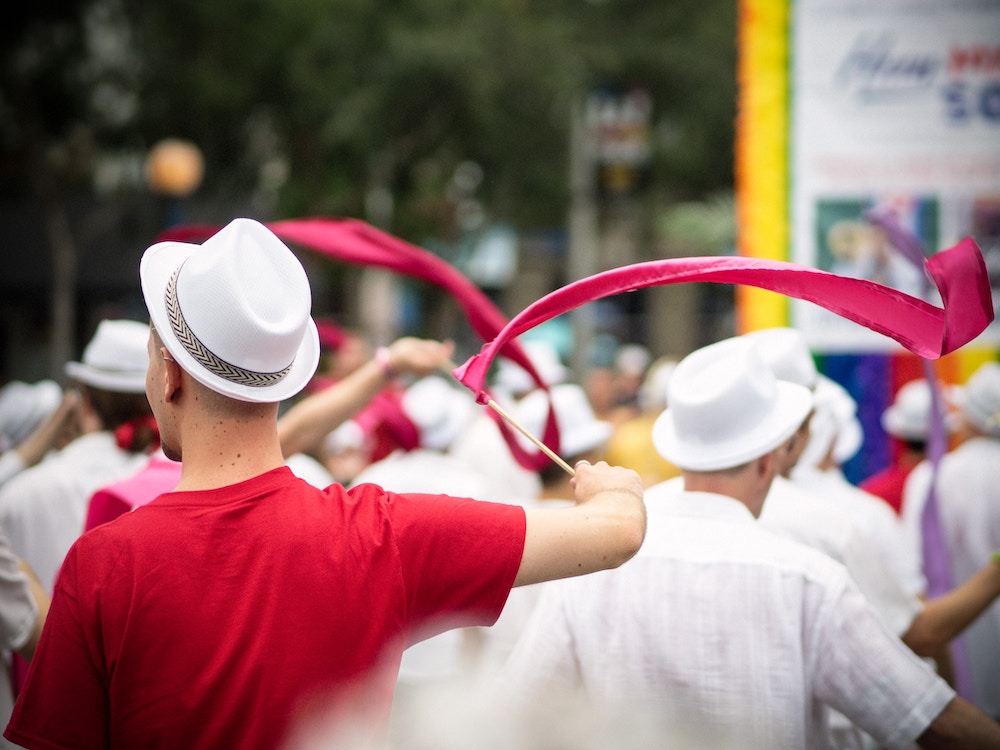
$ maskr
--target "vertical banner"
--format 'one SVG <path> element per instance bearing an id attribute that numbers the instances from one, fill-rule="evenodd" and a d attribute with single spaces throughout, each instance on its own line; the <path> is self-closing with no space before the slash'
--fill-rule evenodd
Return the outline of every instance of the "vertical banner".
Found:
<path id="1" fill-rule="evenodd" d="M 740 255 L 791 261 L 844 275 L 872 279 L 917 296 L 928 293 L 921 273 L 888 244 L 884 235 L 865 219 L 869 210 L 889 211 L 933 253 L 971 235 L 982 248 L 994 289 L 994 308 L 1000 308 L 1000 4 L 994 0 L 740 0 L 736 181 Z M 887 338 L 804 301 L 790 300 L 757 289 L 737 289 L 738 332 L 791 324 L 804 332 L 822 370 L 846 387 L 857 400 L 866 435 L 863 451 L 844 470 L 857 481 L 888 463 L 890 447 L 877 419 L 900 385 L 921 375 L 920 361 Z M 997 357 L 1000 323 L 994 322 L 976 341 L 934 363 L 938 377 L 947 382 L 964 382 L 981 363 Z"/>
<path id="2" fill-rule="evenodd" d="M 1000 52 L 1000 4 L 978 0 L 883 0 L 877 3 L 846 0 L 796 0 L 791 25 L 792 93 L 790 105 L 791 260 L 843 275 L 871 279 L 919 297 L 925 285 L 922 272 L 890 245 L 884 233 L 863 219 L 869 209 L 889 210 L 931 253 L 971 235 L 979 241 L 988 263 L 1000 270 Z M 891 351 L 896 349 L 883 337 L 807 304 L 793 303 L 792 319 L 816 349 L 827 351 Z M 1000 324 L 992 325 L 980 342 L 995 344 Z"/>
<path id="3" fill-rule="evenodd" d="M 737 200 L 738 248 L 741 255 L 776 260 L 789 260 L 788 160 L 789 84 L 788 22 L 790 7 L 785 0 L 741 0 L 739 7 L 738 41 L 739 47 L 738 80 L 739 98 L 735 171 Z M 738 333 L 788 324 L 788 300 L 780 295 L 752 287 L 741 286 L 736 289 L 736 319 Z"/>

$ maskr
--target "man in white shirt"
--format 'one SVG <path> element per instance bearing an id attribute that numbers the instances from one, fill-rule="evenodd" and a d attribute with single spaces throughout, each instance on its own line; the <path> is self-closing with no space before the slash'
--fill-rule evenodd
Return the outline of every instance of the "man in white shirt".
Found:
<path id="1" fill-rule="evenodd" d="M 981 569 L 991 558 L 998 564 L 996 552 L 1000 547 L 1000 392 L 1000 364 L 990 362 L 981 366 L 955 394 L 959 419 L 957 434 L 960 445 L 941 458 L 935 483 L 936 503 L 946 544 L 951 577 L 954 582 L 963 581 Z M 1000 603 L 995 601 L 962 635 L 961 643 L 971 675 L 972 701 L 990 715 L 1000 720 Z M 932 473 L 930 463 L 926 460 L 911 473 L 904 488 L 903 521 L 915 539 L 920 539 L 921 519 L 930 487 Z"/>
<path id="2" fill-rule="evenodd" d="M 670 720 L 681 737 L 700 732 L 708 745 L 747 748 L 826 747 L 829 709 L 839 711 L 888 748 L 943 742 L 954 748 L 1000 747 L 1000 727 L 956 694 L 887 629 L 841 565 L 814 550 L 766 531 L 756 523 L 777 468 L 775 452 L 783 449 L 811 409 L 809 389 L 776 379 L 751 341 L 732 338 L 697 351 L 678 364 L 670 383 L 667 409 L 657 421 L 653 437 L 660 452 L 683 470 L 683 478 L 647 490 L 648 536 L 638 555 L 613 575 L 602 574 L 553 586 L 545 592 L 529 628 L 510 660 L 504 682 L 530 699 L 561 683 L 575 683 L 596 699 L 648 706 Z"/>

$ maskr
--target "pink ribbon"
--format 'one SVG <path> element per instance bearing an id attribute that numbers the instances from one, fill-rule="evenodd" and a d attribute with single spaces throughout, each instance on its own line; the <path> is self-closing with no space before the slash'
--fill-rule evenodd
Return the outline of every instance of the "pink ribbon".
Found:
<path id="1" fill-rule="evenodd" d="M 471 328 L 485 341 L 492 339 L 504 328 L 507 318 L 484 293 L 459 271 L 439 257 L 361 221 L 350 219 L 307 218 L 274 222 L 266 225 L 281 239 L 316 251 L 343 262 L 386 268 L 407 276 L 427 281 L 447 291 L 462 309 Z M 512 454 L 521 466 L 536 471 L 550 460 L 543 454 L 527 451 L 495 411 L 490 414 L 501 430 Z M 220 227 L 205 225 L 171 227 L 159 235 L 157 241 L 200 242 L 217 232 Z M 510 340 L 496 350 L 525 369 L 537 386 L 544 388 L 548 387 L 518 342 Z M 559 452 L 559 436 L 557 424 L 550 409 L 543 438 L 544 444 Z"/>
<path id="2" fill-rule="evenodd" d="M 941 518 L 936 489 L 940 462 L 947 449 L 947 435 L 945 427 L 945 407 L 940 385 L 934 368 L 927 358 L 922 363 L 925 378 L 930 387 L 931 397 L 930 429 L 927 442 L 927 459 L 931 468 L 931 476 L 920 522 L 923 571 L 927 580 L 927 596 L 935 599 L 951 590 L 955 583 L 950 561 L 950 554 Z M 895 249 L 915 266 L 921 267 L 926 257 L 926 251 L 920 239 L 901 225 L 893 211 L 876 209 L 865 215 L 869 222 L 882 229 Z M 959 636 L 950 644 L 956 691 L 967 700 L 975 701 L 974 686 L 963 639 Z M 923 292 L 929 291 L 931 280 L 925 279 Z"/>
<path id="3" fill-rule="evenodd" d="M 599 298 L 656 285 L 692 282 L 714 282 L 755 286 L 811 302 L 887 336 L 923 358 L 935 359 L 973 340 L 994 318 L 989 284 L 980 250 L 971 238 L 926 260 L 924 267 L 942 295 L 943 309 L 872 281 L 843 277 L 798 264 L 754 258 L 722 257 L 669 259 L 625 266 L 576 281 L 541 298 L 509 321 L 475 285 L 441 258 L 357 220 L 312 218 L 274 222 L 268 225 L 277 236 L 347 262 L 383 267 L 436 284 L 450 292 L 467 316 L 470 325 L 486 342 L 480 352 L 452 372 L 458 380 L 475 393 L 480 404 L 490 401 L 484 386 L 491 362 L 501 353 L 521 365 L 542 388 L 546 386 L 515 338 L 547 320 Z M 524 467 L 537 468 L 548 460 L 543 454 L 528 454 L 501 418 L 495 418 L 516 458 Z M 218 227 L 174 227 L 160 236 L 160 240 L 191 241 L 213 235 Z M 542 441 L 558 453 L 558 430 L 551 409 Z"/>
<path id="4" fill-rule="evenodd" d="M 925 262 L 925 268 L 942 296 L 942 309 L 902 292 L 868 280 L 844 277 L 790 262 L 738 257 L 699 257 L 661 260 L 620 267 L 576 281 L 543 297 L 514 317 L 494 339 L 454 372 L 455 377 L 484 401 L 483 388 L 490 363 L 510 340 L 545 321 L 596 299 L 652 286 L 691 282 L 714 282 L 754 286 L 813 303 L 889 337 L 920 357 L 935 359 L 964 345 L 980 334 L 993 319 L 994 314 L 985 264 L 976 242 L 969 237 L 952 248 L 939 252 Z"/>

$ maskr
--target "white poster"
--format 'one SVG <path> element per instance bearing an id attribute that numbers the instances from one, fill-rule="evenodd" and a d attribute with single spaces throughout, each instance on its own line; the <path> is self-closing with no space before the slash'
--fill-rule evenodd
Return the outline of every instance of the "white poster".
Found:
<path id="1" fill-rule="evenodd" d="M 792 260 L 836 273 L 875 280 L 940 305 L 940 299 L 928 289 L 922 272 L 895 250 L 865 217 L 870 209 L 893 210 L 900 223 L 919 238 L 929 254 L 951 246 L 972 235 L 983 250 L 994 291 L 994 308 L 1000 301 L 1000 0 L 795 0 L 792 19 L 791 168 Z M 793 320 L 817 351 L 895 350 L 899 347 L 891 340 L 806 302 L 793 303 Z M 980 338 L 985 344 L 1000 341 L 1000 324 L 994 323 Z"/>

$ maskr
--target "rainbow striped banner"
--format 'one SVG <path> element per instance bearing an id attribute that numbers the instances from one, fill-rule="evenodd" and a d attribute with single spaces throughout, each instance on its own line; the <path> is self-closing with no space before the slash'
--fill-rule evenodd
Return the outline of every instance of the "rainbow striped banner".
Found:
<path id="1" fill-rule="evenodd" d="M 863 225 L 865 210 L 896 201 L 923 233 L 926 246 L 939 250 L 969 235 L 1000 261 L 1000 214 L 1000 33 L 1000 14 L 986 14 L 982 3 L 888 0 L 878 3 L 843 0 L 740 0 L 736 177 L 740 256 L 791 261 L 846 274 L 837 242 Z M 924 375 L 921 359 L 868 332 L 854 332 L 787 297 L 758 288 L 743 286 L 736 288 L 738 332 L 793 324 L 807 335 L 821 371 L 846 387 L 857 401 L 866 439 L 861 452 L 844 468 L 849 478 L 857 482 L 889 464 L 892 447 L 878 420 L 900 385 Z M 963 383 L 983 362 L 997 359 L 999 338 L 996 323 L 977 340 L 933 363 L 936 375 L 945 383 Z M 1000 290 L 993 288 L 995 308 Z"/>

